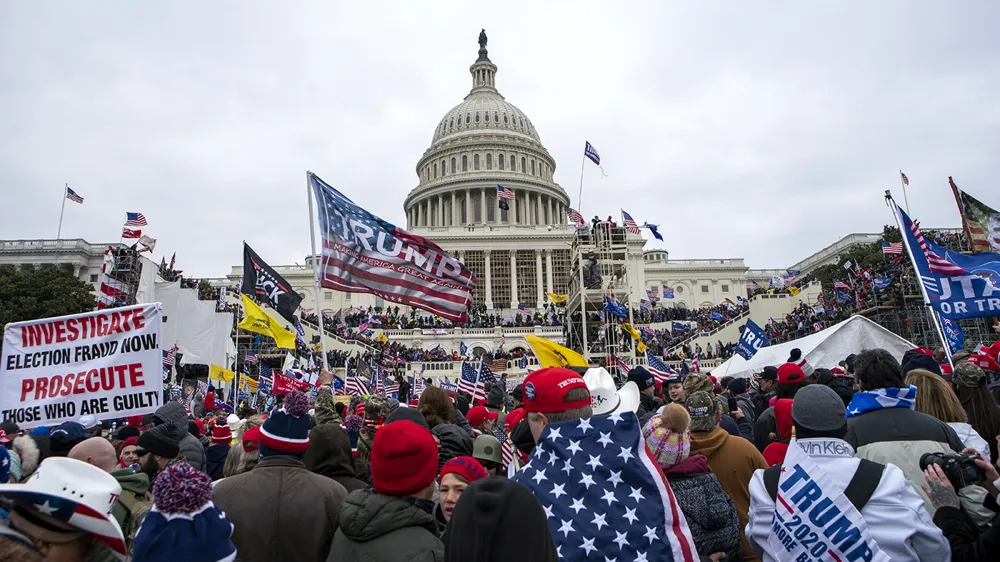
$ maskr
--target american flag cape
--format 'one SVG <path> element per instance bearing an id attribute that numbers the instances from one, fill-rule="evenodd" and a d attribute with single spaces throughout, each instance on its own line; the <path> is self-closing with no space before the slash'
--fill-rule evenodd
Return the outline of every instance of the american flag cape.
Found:
<path id="1" fill-rule="evenodd" d="M 551 533 L 561 560 L 571 562 L 588 560 L 695 561 L 698 557 L 690 529 L 662 471 L 649 453 L 636 416 L 631 412 L 549 424 L 542 433 L 539 442 L 527 464 L 513 476 L 513 480 L 531 489 L 545 511 Z"/>
<path id="2" fill-rule="evenodd" d="M 322 287 L 346 292 L 369 293 L 391 302 L 411 306 L 456 322 L 466 322 L 476 280 L 468 268 L 433 242 L 404 230 L 366 211 L 310 172 L 308 178 L 316 199 L 323 245 L 320 281 Z"/>

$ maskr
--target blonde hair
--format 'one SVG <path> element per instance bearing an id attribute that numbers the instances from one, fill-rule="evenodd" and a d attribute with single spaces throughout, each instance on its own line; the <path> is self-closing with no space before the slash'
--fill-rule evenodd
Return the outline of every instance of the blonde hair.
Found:
<path id="1" fill-rule="evenodd" d="M 968 423 L 967 415 L 958 398 L 950 386 L 940 375 L 923 369 L 916 369 L 908 372 L 904 383 L 917 387 L 915 410 L 927 414 L 947 423 L 953 422 Z"/>

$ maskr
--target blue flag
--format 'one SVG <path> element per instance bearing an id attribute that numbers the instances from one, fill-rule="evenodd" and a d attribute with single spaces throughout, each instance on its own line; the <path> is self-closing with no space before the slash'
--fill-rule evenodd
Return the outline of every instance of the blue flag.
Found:
<path id="1" fill-rule="evenodd" d="M 663 298 L 668 299 L 673 299 L 674 297 L 674 289 L 670 287 L 664 286 L 663 289 Z"/>
<path id="2" fill-rule="evenodd" d="M 948 342 L 951 354 L 955 354 L 964 349 L 964 331 L 956 322 L 948 318 L 942 317 L 941 320 L 945 338 Z"/>
<path id="3" fill-rule="evenodd" d="M 836 293 L 836 298 L 837 302 L 852 303 L 855 301 L 847 292 L 838 289 L 834 292 Z"/>
<path id="4" fill-rule="evenodd" d="M 891 278 L 883 277 L 876 277 L 872 279 L 873 285 L 875 289 L 884 289 L 890 286 L 892 282 Z"/>
<path id="5" fill-rule="evenodd" d="M 930 305 L 946 318 L 957 319 L 1000 315 L 1000 253 L 979 253 L 966 255 L 946 249 L 932 242 L 923 235 L 919 228 L 897 204 L 896 209 L 901 222 L 900 228 L 914 261 Z"/>
<path id="6" fill-rule="evenodd" d="M 748 361 L 762 347 L 768 346 L 769 342 L 765 332 L 751 320 L 748 320 L 735 349 L 736 353 Z"/>
<path id="7" fill-rule="evenodd" d="M 671 332 L 685 332 L 690 329 L 688 325 L 675 321 L 671 323 Z"/>
<path id="8" fill-rule="evenodd" d="M 714 311 L 713 310 L 710 314 L 710 318 L 713 320 L 720 321 L 724 320 L 724 318 L 722 314 L 718 312 Z"/>
<path id="9" fill-rule="evenodd" d="M 607 297 L 605 299 L 604 311 L 609 313 L 615 316 L 620 318 L 624 318 L 628 316 L 628 311 L 624 306 L 617 302 Z"/>
<path id="10" fill-rule="evenodd" d="M 658 225 L 650 224 L 645 222 L 644 226 L 649 229 L 651 233 L 657 240 L 662 241 L 665 239 L 662 236 L 658 231 Z"/>
<path id="11" fill-rule="evenodd" d="M 467 346 L 464 342 L 460 342 L 460 355 L 465 356 L 468 350 Z"/>
<path id="12" fill-rule="evenodd" d="M 598 153 L 594 147 L 588 142 L 586 142 L 585 149 L 585 156 L 594 162 L 595 164 L 600 165 L 600 157 Z"/>

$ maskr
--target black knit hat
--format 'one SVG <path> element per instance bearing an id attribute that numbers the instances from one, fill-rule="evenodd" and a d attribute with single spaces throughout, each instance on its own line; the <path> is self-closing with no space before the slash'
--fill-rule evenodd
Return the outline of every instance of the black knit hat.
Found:
<path id="1" fill-rule="evenodd" d="M 174 458 L 178 456 L 179 452 L 179 442 L 173 438 L 174 433 L 169 424 L 163 424 L 152 428 L 141 434 L 138 439 L 137 448 L 147 451 L 159 456 L 167 458 Z"/>
<path id="2" fill-rule="evenodd" d="M 118 440 L 123 441 L 131 437 L 140 437 L 140 431 L 136 427 L 129 425 L 124 425 L 114 434 L 114 439 Z"/>
<path id="3" fill-rule="evenodd" d="M 655 382 L 653 375 L 642 366 L 634 366 L 629 372 L 627 378 L 628 381 L 635 382 L 641 392 L 653 386 Z"/>

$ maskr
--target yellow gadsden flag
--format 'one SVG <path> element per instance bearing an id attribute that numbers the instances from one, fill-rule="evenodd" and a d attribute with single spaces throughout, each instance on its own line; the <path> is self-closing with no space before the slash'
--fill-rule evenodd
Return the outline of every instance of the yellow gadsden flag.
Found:
<path id="1" fill-rule="evenodd" d="M 797 296 L 799 294 L 800 290 L 799 288 L 794 286 L 791 286 L 787 288 L 789 293 L 793 296 Z"/>
<path id="2" fill-rule="evenodd" d="M 235 377 L 235 372 L 224 368 L 214 364 L 210 365 L 209 379 L 212 380 L 226 382 L 232 382 Z"/>
<path id="3" fill-rule="evenodd" d="M 556 303 L 560 303 L 564 302 L 568 300 L 568 294 L 558 294 L 550 292 L 545 293 L 549 298 L 551 302 Z"/>
<path id="4" fill-rule="evenodd" d="M 239 323 L 238 328 L 271 337 L 275 340 L 277 347 L 287 349 L 295 349 L 295 334 L 281 327 L 278 322 L 244 294 L 242 295 L 245 313 L 245 318 Z"/>
<path id="5" fill-rule="evenodd" d="M 627 322 L 621 324 L 622 330 L 631 335 L 634 340 L 640 340 L 641 337 L 639 333 L 632 325 Z"/>
<path id="6" fill-rule="evenodd" d="M 377 337 L 380 342 L 384 344 L 388 342 L 388 339 L 384 332 L 380 332 Z"/>
<path id="7" fill-rule="evenodd" d="M 532 335 L 527 335 L 525 338 L 543 368 L 556 366 L 569 367 L 589 367 L 587 360 L 582 356 L 574 351 L 549 340 Z"/>

